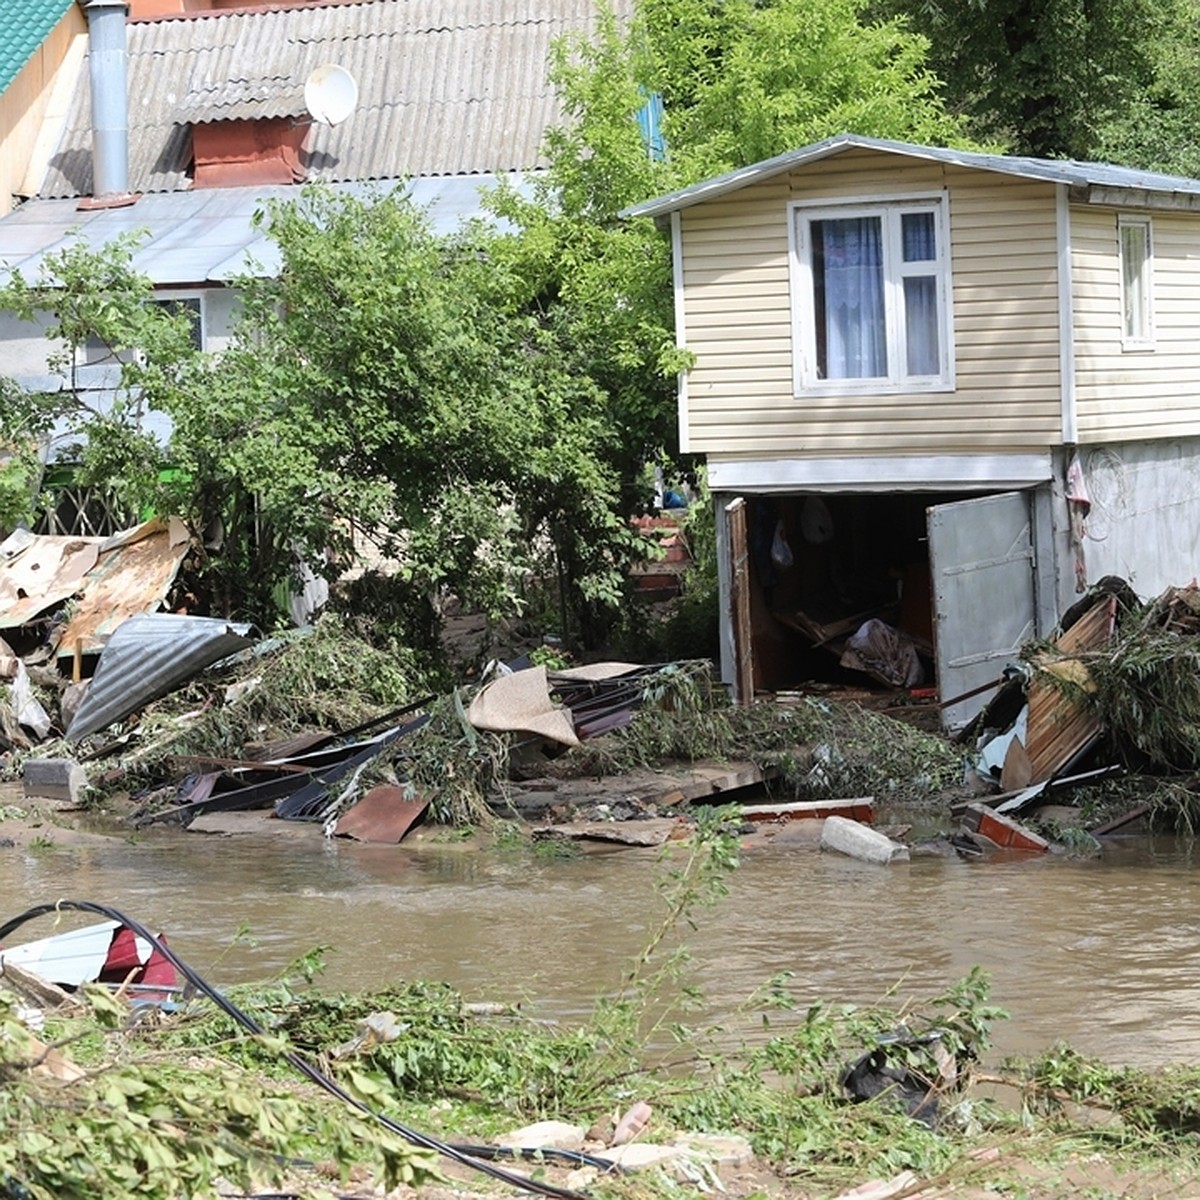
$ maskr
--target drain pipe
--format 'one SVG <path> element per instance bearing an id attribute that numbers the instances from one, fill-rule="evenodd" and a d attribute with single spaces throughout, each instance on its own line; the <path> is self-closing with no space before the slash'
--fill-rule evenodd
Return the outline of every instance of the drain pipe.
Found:
<path id="1" fill-rule="evenodd" d="M 137 197 L 129 194 L 128 167 L 128 123 L 126 17 L 128 6 L 126 0 L 91 0 L 84 6 L 89 26 L 88 47 L 93 137 L 93 198 L 87 207 L 108 207 L 134 203 Z"/>

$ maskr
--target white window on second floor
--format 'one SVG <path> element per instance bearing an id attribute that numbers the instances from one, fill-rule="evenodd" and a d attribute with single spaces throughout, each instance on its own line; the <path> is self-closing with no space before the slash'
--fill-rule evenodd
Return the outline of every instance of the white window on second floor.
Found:
<path id="1" fill-rule="evenodd" d="M 1145 350 L 1154 348 L 1152 246 L 1150 218 L 1120 217 L 1118 221 L 1118 236 L 1121 277 L 1122 345 L 1124 350 Z"/>
<path id="2" fill-rule="evenodd" d="M 953 389 L 953 367 L 951 342 L 949 251 L 944 197 L 934 197 L 881 203 L 812 206 L 794 205 L 794 343 L 797 348 L 796 388 L 798 392 L 888 392 Z"/>

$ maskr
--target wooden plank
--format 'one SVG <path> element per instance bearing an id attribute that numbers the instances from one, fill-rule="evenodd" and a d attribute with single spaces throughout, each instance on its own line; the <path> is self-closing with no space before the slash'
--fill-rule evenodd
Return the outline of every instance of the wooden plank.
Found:
<path id="1" fill-rule="evenodd" d="M 729 559 L 730 601 L 733 632 L 734 670 L 735 677 L 734 702 L 744 705 L 752 704 L 754 696 L 753 643 L 751 627 L 750 600 L 750 569 L 745 501 L 739 497 L 726 506 L 729 537 Z"/>
<path id="2" fill-rule="evenodd" d="M 874 797 L 836 799 L 747 805 L 741 806 L 741 816 L 754 823 L 808 819 L 822 819 L 831 815 L 838 815 L 867 824 L 873 824 L 875 815 Z"/>

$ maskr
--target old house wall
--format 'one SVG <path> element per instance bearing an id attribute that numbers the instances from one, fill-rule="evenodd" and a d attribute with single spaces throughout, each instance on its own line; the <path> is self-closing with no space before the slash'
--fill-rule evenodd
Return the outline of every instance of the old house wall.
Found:
<path id="1" fill-rule="evenodd" d="M 1200 576 L 1200 438 L 1173 440 L 1143 441 L 1080 447 L 1077 451 L 1091 507 L 1086 519 L 1083 545 L 1088 581 L 1093 584 L 1105 575 L 1118 575 L 1126 580 L 1141 597 L 1149 599 L 1171 586 L 1183 585 Z"/>
<path id="2" fill-rule="evenodd" d="M 69 89 L 60 95 L 56 86 L 61 77 L 68 85 L 80 68 L 86 39 L 86 22 L 81 10 L 74 3 L 0 97 L 0 217 L 17 205 L 27 188 L 26 177 L 32 164 L 44 150 L 40 144 L 44 123 L 53 121 L 57 107 L 64 118 Z"/>

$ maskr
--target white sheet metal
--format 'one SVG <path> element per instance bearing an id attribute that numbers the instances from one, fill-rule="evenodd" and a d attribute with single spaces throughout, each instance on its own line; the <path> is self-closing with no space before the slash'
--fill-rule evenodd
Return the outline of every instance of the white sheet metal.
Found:
<path id="1" fill-rule="evenodd" d="M 926 511 L 934 594 L 938 688 L 944 701 L 1000 677 L 1006 664 L 1015 660 L 1021 645 L 1036 633 L 1032 524 L 1028 494 L 1010 492 L 981 498 L 935 506 Z M 991 696 L 987 692 L 944 708 L 942 718 L 949 729 L 962 728 Z"/>

